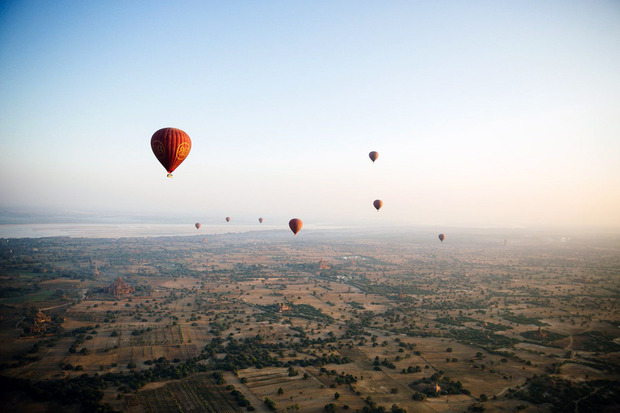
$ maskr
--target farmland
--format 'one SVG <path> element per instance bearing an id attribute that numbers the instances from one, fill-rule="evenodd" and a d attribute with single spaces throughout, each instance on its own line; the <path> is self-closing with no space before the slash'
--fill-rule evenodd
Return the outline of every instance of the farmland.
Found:
<path id="1" fill-rule="evenodd" d="M 293 239 L 279 231 L 211 235 L 206 243 L 203 236 L 106 239 L 54 238 L 0 240 L 0 362 L 4 405 L 84 411 L 94 408 L 131 412 L 190 411 L 381 411 L 385 409 L 429 412 L 476 411 L 554 411 L 554 403 L 577 409 L 620 407 L 617 390 L 620 377 L 620 237 L 541 235 L 522 232 L 474 231 L 457 233 L 443 243 L 421 230 L 413 234 L 360 232 L 310 231 Z M 115 296 L 105 290 L 120 278 L 136 291 Z M 579 399 L 553 393 L 553 385 L 582 388 Z M 72 399 L 68 386 L 82 389 L 85 397 Z M 558 400 L 548 401 L 541 394 L 553 394 Z"/>

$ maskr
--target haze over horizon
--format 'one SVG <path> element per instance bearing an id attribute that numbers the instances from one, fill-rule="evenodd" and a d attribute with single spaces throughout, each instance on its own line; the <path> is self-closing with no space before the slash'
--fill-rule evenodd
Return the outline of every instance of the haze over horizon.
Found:
<path id="1" fill-rule="evenodd" d="M 181 5 L 164 2 L 6 2 L 0 4 L 0 155 L 4 168 L 0 184 L 0 210 L 4 213 L 97 215 L 186 218 L 191 222 L 231 216 L 234 222 L 253 222 L 262 215 L 268 223 L 285 222 L 296 216 L 308 224 L 372 226 L 406 225 L 620 227 L 620 25 L 620 3 L 612 1 L 590 2 L 375 2 L 249 3 L 189 2 Z M 192 152 L 169 180 L 149 146 L 152 133 L 167 125 L 185 130 L 192 139 Z M 377 197 L 385 202 L 379 214 L 371 205 Z M 367 158 L 372 149 L 381 154 L 375 164 Z"/>

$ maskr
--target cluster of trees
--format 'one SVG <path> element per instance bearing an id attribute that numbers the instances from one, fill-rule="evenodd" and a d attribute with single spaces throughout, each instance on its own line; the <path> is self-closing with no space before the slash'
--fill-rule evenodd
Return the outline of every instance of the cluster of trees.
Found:
<path id="1" fill-rule="evenodd" d="M 254 411 L 255 409 L 247 399 L 240 391 L 236 390 L 233 385 L 233 388 L 230 393 L 240 407 L 246 407 L 248 411 Z"/>
<path id="2" fill-rule="evenodd" d="M 382 360 L 380 360 L 379 356 L 376 356 L 374 361 L 373 363 L 375 367 L 374 369 L 376 370 L 380 370 L 379 366 L 381 365 L 387 367 L 391 369 L 395 369 L 396 367 L 393 363 L 389 361 L 385 358 Z"/>
<path id="3" fill-rule="evenodd" d="M 33 293 L 40 291 L 40 288 L 38 284 L 33 284 L 29 286 L 19 287 L 8 286 L 4 287 L 0 287 L 0 298 L 17 297 Z"/>
<path id="4" fill-rule="evenodd" d="M 266 397 L 263 402 L 267 407 L 269 409 L 273 411 L 275 411 L 277 410 L 276 403 L 271 399 Z"/>
<path id="5" fill-rule="evenodd" d="M 463 323 L 468 322 L 476 322 L 477 320 L 473 318 L 466 316 L 458 315 L 460 316 L 452 317 L 441 317 L 436 319 L 437 322 L 445 324 L 459 326 L 463 326 Z"/>
<path id="6" fill-rule="evenodd" d="M 82 375 L 70 378 L 66 378 L 61 380 L 50 380 L 35 382 L 30 380 L 10 377 L 0 376 L 0 393 L 4 393 L 9 394 L 17 392 L 25 393 L 29 397 L 37 401 L 52 401 L 66 405 L 80 405 L 80 412 L 91 412 L 100 413 L 113 411 L 108 404 L 100 405 L 100 402 L 103 397 L 103 391 L 107 386 L 106 380 L 99 376 L 89 376 L 83 373 Z"/>
<path id="7" fill-rule="evenodd" d="M 375 294 L 385 296 L 399 296 L 401 291 L 406 295 L 415 295 L 419 296 L 436 295 L 435 291 L 425 290 L 413 285 L 401 285 L 373 284 L 367 280 L 367 282 L 356 282 L 351 284 L 368 294 Z"/>
<path id="8" fill-rule="evenodd" d="M 224 346 L 225 341 L 221 338 L 217 337 L 204 347 L 202 355 L 205 359 L 211 359 L 212 365 L 215 369 L 230 371 L 252 367 L 260 368 L 267 367 L 289 367 L 294 365 L 305 366 L 309 365 L 320 366 L 327 364 L 345 364 L 352 361 L 347 357 L 343 357 L 338 354 L 324 354 L 316 358 L 291 360 L 284 362 L 275 354 L 279 354 L 285 349 L 300 351 L 304 348 L 303 343 L 314 342 L 306 338 L 302 343 L 287 344 L 283 342 L 275 343 L 266 342 L 262 336 L 257 335 L 243 340 L 237 340 L 231 337 L 226 340 L 228 345 Z M 226 353 L 223 359 L 215 357 L 218 353 Z"/>
<path id="9" fill-rule="evenodd" d="M 543 331 L 543 335 L 539 334 L 538 330 L 530 330 L 519 334 L 522 335 L 521 336 L 530 340 L 542 341 L 547 342 L 551 342 L 563 339 L 569 336 L 549 331 Z"/>
<path id="10" fill-rule="evenodd" d="M 320 372 L 329 376 L 334 376 L 334 380 L 336 384 L 340 385 L 345 384 L 352 384 L 357 382 L 357 377 L 350 374 L 340 373 L 333 369 L 328 371 L 325 367 L 321 367 Z"/>
<path id="11" fill-rule="evenodd" d="M 295 305 L 291 305 L 292 314 L 295 316 L 308 319 L 329 322 L 333 321 L 332 317 L 324 313 L 319 309 L 307 304 L 297 304 Z"/>
<path id="12" fill-rule="evenodd" d="M 501 316 L 506 320 L 518 324 L 528 324 L 535 325 L 540 327 L 545 326 L 549 326 L 549 324 L 541 321 L 541 319 L 539 318 L 528 317 L 522 314 L 516 314 L 506 309 Z"/>
<path id="13" fill-rule="evenodd" d="M 70 337 L 71 336 L 77 337 L 76 338 L 75 342 L 70 346 L 69 351 L 71 353 L 77 353 L 77 347 L 84 343 L 87 340 L 93 339 L 92 334 L 97 334 L 97 331 L 94 329 L 99 327 L 99 324 L 95 327 L 90 326 L 78 328 L 69 333 Z M 81 354 L 89 354 L 89 351 L 85 347 L 81 349 Z M 92 335 L 86 335 L 87 333 Z M 67 336 L 67 334 L 64 335 Z"/>
<path id="14" fill-rule="evenodd" d="M 394 413 L 407 413 L 407 410 L 404 409 L 395 404 L 394 403 L 389 411 L 383 406 L 377 405 L 372 399 L 369 395 L 365 400 L 365 405 L 362 409 L 362 413 L 385 413 L 389 412 Z"/>
<path id="15" fill-rule="evenodd" d="M 440 395 L 459 394 L 464 394 L 468 395 L 471 394 L 469 390 L 465 389 L 460 381 L 453 381 L 448 377 L 443 375 L 442 370 L 429 377 L 424 377 L 409 384 L 409 387 L 418 392 L 426 394 L 429 397 L 436 397 Z M 439 393 L 434 385 L 437 384 L 440 388 Z M 417 400 L 415 395 L 414 393 L 414 399 Z"/>
<path id="16" fill-rule="evenodd" d="M 492 350 L 504 347 L 511 347 L 519 341 L 517 340 L 489 332 L 484 332 L 476 329 L 468 328 L 464 328 L 462 329 L 454 329 L 449 331 L 448 337 L 456 339 L 457 341 L 472 345 L 488 350 Z"/>
<path id="17" fill-rule="evenodd" d="M 245 369 L 253 366 L 259 368 L 270 366 L 275 366 L 279 367 L 283 366 L 283 362 L 269 353 L 280 351 L 280 345 L 272 343 L 266 343 L 261 336 L 258 335 L 240 342 L 232 338 L 224 348 L 223 344 L 223 340 L 219 338 L 212 339 L 211 343 L 206 345 L 203 352 L 207 358 L 211 357 L 216 369 L 231 371 L 238 369 Z M 218 353 L 226 353 L 225 359 L 219 359 L 214 356 Z"/>
<path id="18" fill-rule="evenodd" d="M 587 351 L 605 353 L 609 353 L 616 352 L 620 351 L 620 345 L 614 341 L 614 337 L 604 335 L 600 332 L 596 331 L 590 331 L 575 335 L 578 337 L 585 338 L 581 345 L 581 349 Z"/>
<path id="19" fill-rule="evenodd" d="M 503 331 L 510 330 L 513 328 L 509 326 L 504 326 L 504 325 L 491 322 L 485 322 L 484 324 L 480 323 L 477 325 L 482 327 L 486 330 L 495 332 L 496 331 Z"/>
<path id="20" fill-rule="evenodd" d="M 404 374 L 409 374 L 421 372 L 421 370 L 422 370 L 420 366 L 410 366 L 405 369 L 403 367 L 402 372 Z"/>
<path id="21" fill-rule="evenodd" d="M 510 389 L 506 397 L 520 399 L 537 405 L 550 404 L 552 412 L 557 413 L 576 410 L 596 412 L 603 411 L 610 406 L 620 405 L 620 381 L 598 380 L 579 382 L 575 382 L 545 375 L 546 376 L 535 376 L 526 380 L 525 384 L 518 389 Z"/>

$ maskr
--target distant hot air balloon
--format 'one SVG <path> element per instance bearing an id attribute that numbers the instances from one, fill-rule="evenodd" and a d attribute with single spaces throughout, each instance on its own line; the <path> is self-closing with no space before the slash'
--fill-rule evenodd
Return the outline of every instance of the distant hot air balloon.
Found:
<path id="1" fill-rule="evenodd" d="M 383 204 L 383 202 L 382 201 L 377 199 L 373 203 L 374 206 L 377 210 L 378 211 L 382 208 Z"/>
<path id="2" fill-rule="evenodd" d="M 191 139 L 184 131 L 174 128 L 163 128 L 154 133 L 151 140 L 151 147 L 156 157 L 168 172 L 168 177 L 172 177 L 172 173 L 187 157 L 191 149 Z"/>
<path id="3" fill-rule="evenodd" d="M 371 151 L 369 154 L 369 156 L 373 163 L 377 160 L 379 156 L 378 152 L 374 151 Z"/>
<path id="4" fill-rule="evenodd" d="M 261 223 L 262 225 L 263 221 L 263 218 L 262 217 L 258 219 L 259 223 Z"/>
<path id="5" fill-rule="evenodd" d="M 294 234 L 295 235 L 300 231 L 303 225 L 303 221 L 297 218 L 294 218 L 289 221 L 289 226 L 292 231 Z"/>
<path id="6" fill-rule="evenodd" d="M 195 223 L 195 225 L 196 229 L 200 229 L 201 227 L 201 223 L 197 223 L 199 222 Z"/>
<path id="7" fill-rule="evenodd" d="M 226 217 L 226 222 L 230 222 L 231 220 L 231 218 L 230 217 Z"/>
<path id="8" fill-rule="evenodd" d="M 439 238 L 442 243 L 445 238 L 445 235 L 443 234 L 439 234 L 438 238 Z"/>

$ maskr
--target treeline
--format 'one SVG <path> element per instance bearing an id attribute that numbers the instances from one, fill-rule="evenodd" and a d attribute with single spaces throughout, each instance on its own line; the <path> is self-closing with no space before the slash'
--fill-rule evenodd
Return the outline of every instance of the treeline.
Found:
<path id="1" fill-rule="evenodd" d="M 459 326 L 463 326 L 463 323 L 468 322 L 474 322 L 479 321 L 475 319 L 467 316 L 457 316 L 455 317 L 440 317 L 436 319 L 437 322 L 445 324 Z"/>
<path id="2" fill-rule="evenodd" d="M 276 343 L 269 343 L 265 342 L 262 336 L 259 335 L 240 341 L 230 338 L 226 346 L 221 338 L 214 338 L 210 343 L 206 345 L 201 356 L 211 360 L 211 365 L 216 369 L 220 370 L 233 371 L 253 367 L 259 368 L 268 367 L 289 367 L 294 365 L 305 366 L 321 366 L 327 364 L 345 364 L 351 361 L 348 357 L 342 357 L 336 354 L 327 354 L 322 356 L 309 359 L 297 359 L 284 362 L 277 356 L 272 354 L 280 354 L 285 350 L 291 350 L 300 351 L 302 348 L 301 344 L 290 346 L 282 342 Z M 226 353 L 223 359 L 216 357 L 216 354 Z"/>
<path id="3" fill-rule="evenodd" d="M 527 379 L 524 385 L 516 389 L 510 389 L 505 397 L 511 399 L 515 398 L 539 405 L 549 405 L 551 411 L 558 413 L 577 410 L 587 412 L 602 412 L 620 405 L 620 381 L 600 380 L 577 382 L 549 376 L 535 376 Z"/>
<path id="4" fill-rule="evenodd" d="M 4 298 L 17 297 L 33 293 L 40 291 L 40 288 L 38 284 L 33 284 L 32 286 L 26 287 L 14 287 L 10 286 L 4 287 L 0 287 L 0 298 Z"/>
<path id="5" fill-rule="evenodd" d="M 49 380 L 36 382 L 26 379 L 16 378 L 12 377 L 0 376 L 0 393 L 11 394 L 18 392 L 24 393 L 30 398 L 36 401 L 45 402 L 53 401 L 65 405 L 80 405 L 80 412 L 93 412 L 97 413 L 110 412 L 114 411 L 109 404 L 103 405 L 99 404 L 103 397 L 103 390 L 107 388 L 106 380 L 97 376 L 91 377 L 86 374 L 80 376 L 58 380 Z"/>
<path id="6" fill-rule="evenodd" d="M 395 286 L 382 284 L 375 284 L 360 282 L 354 282 L 350 284 L 368 294 L 375 294 L 385 296 L 397 296 L 401 293 L 408 295 L 417 295 L 421 296 L 432 295 L 436 295 L 436 292 L 429 290 L 425 290 L 412 285 Z"/>
<path id="7" fill-rule="evenodd" d="M 462 343 L 476 346 L 488 350 L 493 350 L 504 347 L 511 347 L 518 342 L 518 340 L 495 334 L 491 332 L 484 332 L 476 329 L 468 328 L 456 329 L 451 330 L 447 333 L 447 337 L 453 338 Z"/>
<path id="8" fill-rule="evenodd" d="M 549 324 L 542 322 L 540 318 L 528 317 L 522 314 L 516 314 L 508 310 L 507 310 L 500 316 L 510 322 L 518 324 L 528 324 L 535 325 L 540 327 L 545 326 L 549 326 Z"/>

